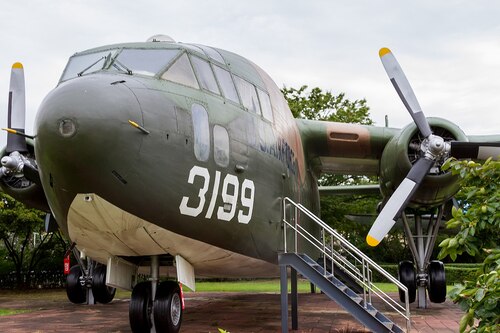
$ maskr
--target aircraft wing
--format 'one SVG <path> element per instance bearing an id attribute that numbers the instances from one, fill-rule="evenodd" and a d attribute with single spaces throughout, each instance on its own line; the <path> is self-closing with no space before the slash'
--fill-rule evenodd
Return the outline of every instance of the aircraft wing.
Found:
<path id="1" fill-rule="evenodd" d="M 345 185 L 339 186 L 319 186 L 319 192 L 321 196 L 326 196 L 349 195 L 373 195 L 380 194 L 380 186 L 376 184 L 374 185 L 351 185 L 343 186 Z"/>
<path id="2" fill-rule="evenodd" d="M 383 151 L 388 141 L 400 132 L 400 130 L 391 128 L 321 121 L 316 121 L 297 119 L 298 124 L 302 139 L 305 153 L 309 163 L 313 168 L 315 172 L 322 173 L 360 175 L 378 175 L 380 170 L 380 159 Z"/>

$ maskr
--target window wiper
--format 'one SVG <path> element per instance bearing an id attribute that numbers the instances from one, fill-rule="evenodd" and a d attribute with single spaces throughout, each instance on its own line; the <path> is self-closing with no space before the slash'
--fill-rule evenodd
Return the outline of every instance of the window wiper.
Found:
<path id="1" fill-rule="evenodd" d="M 100 58 L 89 66 L 82 70 L 82 71 L 76 74 L 80 77 L 88 70 L 94 66 L 102 60 L 106 58 L 105 56 L 104 56 Z"/>
<path id="2" fill-rule="evenodd" d="M 131 70 L 117 59 L 115 59 L 113 64 L 112 66 L 116 68 L 118 70 L 124 71 L 129 75 L 133 75 L 132 70 Z"/>

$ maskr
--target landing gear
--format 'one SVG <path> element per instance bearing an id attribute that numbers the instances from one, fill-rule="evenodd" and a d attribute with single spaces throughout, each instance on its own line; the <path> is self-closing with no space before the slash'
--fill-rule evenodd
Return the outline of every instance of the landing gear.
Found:
<path id="1" fill-rule="evenodd" d="M 435 211 L 427 214 L 416 212 L 413 217 L 415 233 L 412 232 L 408 217 L 403 211 L 402 218 L 408 245 L 412 253 L 415 264 L 416 271 L 413 271 L 413 275 L 414 283 L 412 289 L 417 288 L 418 308 L 427 308 L 427 291 L 431 302 L 438 303 L 444 302 L 446 297 L 446 283 L 443 263 L 439 261 L 430 260 L 444 212 L 444 204 Z M 401 277 L 406 275 L 408 281 L 412 279 L 409 264 L 404 264 L 409 266 L 404 269 L 400 264 L 400 281 L 407 286 L 410 292 L 410 286 L 405 283 Z M 415 297 L 409 294 L 409 302 L 415 301 Z"/>
<path id="2" fill-rule="evenodd" d="M 91 304 L 95 304 L 96 301 L 100 303 L 106 304 L 112 301 L 115 295 L 116 289 L 106 285 L 106 266 L 95 262 L 88 258 L 86 266 L 84 260 L 79 257 L 79 253 L 75 253 L 75 255 L 78 259 L 79 265 L 71 266 L 67 279 L 66 290 L 68 299 L 73 303 L 78 304 L 84 303 Z"/>
<path id="3" fill-rule="evenodd" d="M 446 283 L 444 265 L 441 261 L 434 260 L 429 263 L 428 269 L 428 283 L 427 288 L 430 301 L 434 303 L 443 303 L 446 298 Z"/>
<path id="4" fill-rule="evenodd" d="M 152 296 L 152 282 L 146 281 L 137 284 L 133 289 L 129 308 L 129 317 L 131 329 L 133 333 L 150 332 L 154 324 L 156 332 L 177 333 L 180 329 L 183 314 L 181 294 L 179 285 L 175 282 L 171 281 L 162 282 L 157 289 L 154 302 Z"/>
<path id="5" fill-rule="evenodd" d="M 167 281 L 159 283 L 159 256 L 151 256 L 151 281 L 148 281 L 139 283 L 133 288 L 129 310 L 129 317 L 131 329 L 134 333 L 145 332 L 150 332 L 153 328 L 155 332 L 177 333 L 181 326 L 183 310 L 181 290 L 178 283 L 171 281 Z"/>
<path id="6" fill-rule="evenodd" d="M 409 303 L 415 302 L 416 296 L 416 279 L 415 270 L 412 261 L 401 261 L 398 266 L 398 273 L 399 281 L 408 288 L 408 299 Z M 399 297 L 401 302 L 405 302 L 405 294 L 400 288 L 399 293 Z"/>
<path id="7" fill-rule="evenodd" d="M 73 303 L 78 304 L 84 303 L 86 300 L 86 292 L 85 288 L 81 285 L 80 280 L 81 275 L 82 277 L 82 271 L 80 266 L 76 265 L 71 267 L 70 272 L 67 276 L 67 280 L 66 289 L 68 299 Z"/>
<path id="8" fill-rule="evenodd" d="M 112 301 L 115 295 L 116 289 L 106 285 L 106 266 L 99 264 L 93 269 L 92 290 L 93 294 L 96 301 L 103 304 L 106 304 Z"/>
<path id="9" fill-rule="evenodd" d="M 157 290 L 156 297 L 154 304 L 154 319 L 155 327 L 158 332 L 162 332 L 177 333 L 180 329 L 182 317 L 182 304 L 181 293 L 179 285 L 172 281 L 167 281 L 160 284 Z"/>

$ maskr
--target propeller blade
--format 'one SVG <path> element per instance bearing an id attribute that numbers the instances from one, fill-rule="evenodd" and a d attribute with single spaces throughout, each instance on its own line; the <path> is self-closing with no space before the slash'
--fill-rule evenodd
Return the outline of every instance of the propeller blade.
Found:
<path id="1" fill-rule="evenodd" d="M 422 135 L 427 138 L 432 132 L 428 123 L 408 80 L 407 79 L 401 67 L 392 52 L 387 48 L 381 48 L 379 53 L 382 63 L 393 85 L 402 101 L 412 117 Z"/>
<path id="2" fill-rule="evenodd" d="M 410 170 L 407 176 L 392 195 L 382 210 L 373 224 L 366 238 L 368 245 L 376 247 L 392 228 L 398 219 L 425 176 L 434 164 L 434 161 L 426 158 L 420 158 L 413 166 Z"/>
<path id="3" fill-rule="evenodd" d="M 26 163 L 25 162 L 23 169 L 23 173 L 25 178 L 39 185 L 42 185 L 38 169 L 34 166 L 30 164 Z"/>
<path id="4" fill-rule="evenodd" d="M 21 63 L 14 63 L 11 71 L 10 86 L 8 104 L 8 127 L 23 134 L 25 130 L 25 87 L 24 70 Z M 6 153 L 10 153 L 14 151 L 27 152 L 26 139 L 19 135 L 8 133 L 7 140 Z"/>
<path id="5" fill-rule="evenodd" d="M 486 143 L 486 142 L 479 143 L 475 142 L 460 142 L 452 141 L 450 154 L 454 157 L 458 159 L 472 159 L 485 160 L 491 157 L 495 160 L 498 160 L 500 156 L 500 142 L 495 143 L 491 142 Z"/>

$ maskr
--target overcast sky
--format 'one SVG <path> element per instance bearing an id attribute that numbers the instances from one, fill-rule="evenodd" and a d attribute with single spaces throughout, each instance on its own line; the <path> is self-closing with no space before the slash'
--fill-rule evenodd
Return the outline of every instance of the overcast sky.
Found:
<path id="1" fill-rule="evenodd" d="M 404 127 L 411 119 L 389 81 L 378 56 L 379 47 L 388 47 L 392 49 L 411 83 L 426 116 L 436 116 L 453 120 L 468 134 L 500 134 L 500 2 L 488 1 L 322 1 L 279 1 L 263 0 L 241 1 L 184 0 L 172 1 L 122 1 L 17 0 L 3 2 L 0 14 L 0 126 L 6 126 L 7 98 L 11 64 L 17 61 L 23 62 L 25 68 L 27 97 L 27 132 L 32 133 L 35 114 L 45 95 L 55 87 L 69 56 L 78 51 L 112 43 L 142 41 L 155 34 L 168 34 L 177 41 L 199 43 L 229 50 L 248 58 L 268 72 L 279 87 L 308 85 L 337 93 L 344 92 L 350 100 L 366 98 L 371 110 L 371 118 L 380 126 L 384 126 L 384 116 L 388 114 L 391 127 Z M 5 142 L 5 134 L 1 134 L 0 144 Z"/>

